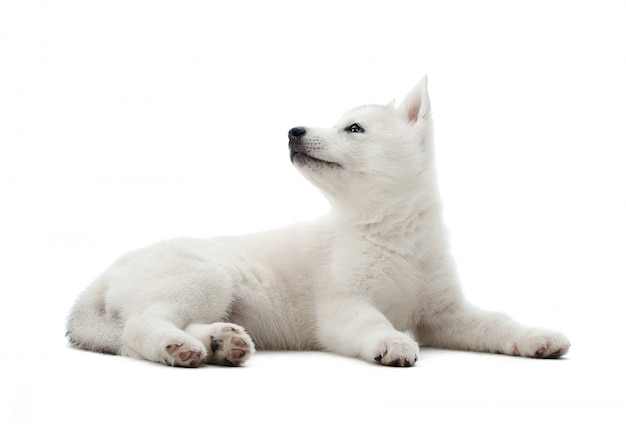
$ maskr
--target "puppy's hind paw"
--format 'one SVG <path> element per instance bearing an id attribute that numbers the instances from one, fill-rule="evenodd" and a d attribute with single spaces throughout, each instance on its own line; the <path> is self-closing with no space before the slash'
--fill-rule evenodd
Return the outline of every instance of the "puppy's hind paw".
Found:
<path id="1" fill-rule="evenodd" d="M 250 337 L 241 326 L 227 323 L 216 323 L 211 325 L 213 330 L 211 336 L 210 348 L 212 353 L 209 362 L 211 364 L 230 366 L 241 366 L 255 351 L 254 343 Z"/>
<path id="2" fill-rule="evenodd" d="M 192 344 L 180 342 L 167 342 L 164 348 L 164 358 L 163 362 L 171 366 L 192 367 L 198 367 L 205 358 L 206 356 L 206 352 L 203 346 L 195 346 Z"/>

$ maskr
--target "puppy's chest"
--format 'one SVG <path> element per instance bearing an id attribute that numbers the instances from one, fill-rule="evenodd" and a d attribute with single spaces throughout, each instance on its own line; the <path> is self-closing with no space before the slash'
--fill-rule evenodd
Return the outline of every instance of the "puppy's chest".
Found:
<path id="1" fill-rule="evenodd" d="M 394 255 L 390 257 L 383 257 L 375 263 L 370 264 L 368 272 L 372 274 L 368 286 L 364 293 L 368 295 L 372 303 L 391 321 L 394 326 L 400 330 L 410 328 L 416 314 L 419 314 L 426 305 L 429 297 L 427 275 L 419 260 L 415 258 Z"/>

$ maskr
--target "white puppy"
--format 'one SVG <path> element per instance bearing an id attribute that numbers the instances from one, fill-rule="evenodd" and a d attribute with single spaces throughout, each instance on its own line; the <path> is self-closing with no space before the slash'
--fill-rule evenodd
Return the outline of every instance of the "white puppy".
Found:
<path id="1" fill-rule="evenodd" d="M 464 301 L 447 244 L 435 176 L 432 121 L 425 77 L 398 106 L 362 106 L 348 112 L 330 129 L 299 127 L 289 130 L 290 161 L 331 201 L 331 213 L 321 220 L 257 234 L 204 240 L 176 239 L 126 254 L 104 273 L 80 296 L 69 317 L 67 335 L 73 347 L 118 354 L 179 366 L 196 366 L 205 363 L 240 366 L 257 349 L 325 350 L 391 366 L 411 366 L 418 360 L 418 343 L 429 346 L 544 358 L 558 358 L 568 351 L 569 341 L 559 332 L 522 326 L 504 314 L 481 310 Z"/>

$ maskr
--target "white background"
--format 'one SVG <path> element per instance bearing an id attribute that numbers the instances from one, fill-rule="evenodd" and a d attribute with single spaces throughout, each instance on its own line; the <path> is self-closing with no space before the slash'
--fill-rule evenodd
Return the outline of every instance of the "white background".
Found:
<path id="1" fill-rule="evenodd" d="M 0 383 L 1 437 L 202 437 L 272 434 L 279 437 L 359 436 L 378 437 L 451 437 L 451 433 L 491 437 L 568 436 L 624 437 L 623 329 L 626 193 L 624 149 L 626 145 L 626 15 L 619 1 L 406 1 L 211 1 L 72 0 L 0 2 L 0 326 L 3 335 Z M 285 133 L 294 125 L 331 125 L 343 111 L 355 105 L 400 99 L 424 74 L 428 74 L 435 122 L 439 177 L 452 244 L 468 298 L 484 307 L 506 311 L 525 323 L 563 330 L 573 344 L 566 360 L 546 361 L 425 349 L 417 366 L 406 370 L 381 367 L 322 353 L 258 353 L 245 368 L 175 369 L 122 358 L 75 351 L 66 347 L 63 321 L 76 295 L 122 252 L 176 235 L 199 236 L 255 231 L 321 215 L 328 209 L 325 200 L 289 165 Z"/>

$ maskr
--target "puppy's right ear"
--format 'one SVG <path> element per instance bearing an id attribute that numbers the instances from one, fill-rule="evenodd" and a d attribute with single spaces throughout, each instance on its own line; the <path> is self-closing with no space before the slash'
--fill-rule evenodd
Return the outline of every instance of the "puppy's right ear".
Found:
<path id="1" fill-rule="evenodd" d="M 430 114 L 430 101 L 427 89 L 427 76 L 424 76 L 419 82 L 407 95 L 404 99 L 399 108 L 404 114 L 408 122 L 414 123 L 429 116 Z"/>

